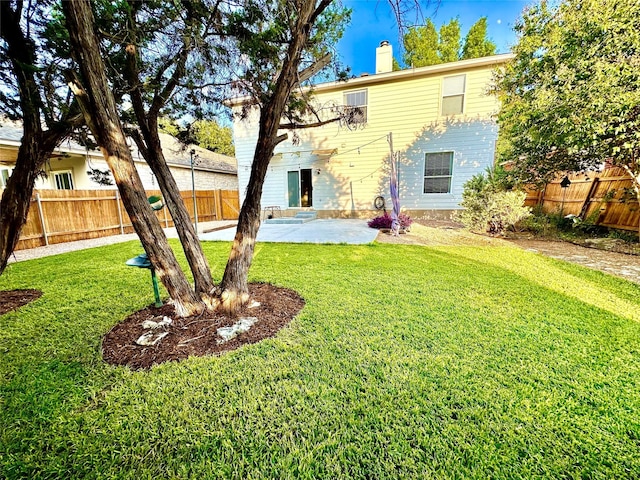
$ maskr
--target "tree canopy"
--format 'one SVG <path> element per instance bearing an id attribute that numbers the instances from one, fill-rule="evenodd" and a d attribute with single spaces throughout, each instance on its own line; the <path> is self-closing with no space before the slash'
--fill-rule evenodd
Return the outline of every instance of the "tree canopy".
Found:
<path id="1" fill-rule="evenodd" d="M 404 51 L 403 61 L 405 65 L 418 67 L 432 65 L 441 63 L 438 54 L 438 33 L 432 21 L 428 18 L 426 24 L 418 27 L 411 27 L 403 37 Z"/>
<path id="2" fill-rule="evenodd" d="M 211 151 L 225 155 L 235 156 L 235 148 L 233 144 L 232 131 L 231 127 L 221 125 L 215 120 L 197 120 L 186 127 L 182 127 L 176 122 L 168 118 L 159 119 L 159 126 L 161 130 L 177 138 L 185 144 L 194 144 Z"/>
<path id="3" fill-rule="evenodd" d="M 487 38 L 487 17 L 481 17 L 470 29 L 464 41 L 461 54 L 460 59 L 465 59 L 478 58 L 493 55 L 496 51 L 496 45 Z"/>
<path id="4" fill-rule="evenodd" d="M 463 42 L 461 38 L 461 25 L 457 18 L 451 19 L 448 23 L 441 25 L 439 32 L 429 18 L 424 25 L 410 27 L 403 37 L 404 54 L 403 61 L 407 67 L 420 67 L 466 59 L 492 55 L 496 53 L 496 45 L 487 38 L 487 17 L 482 17 L 471 27 Z"/>
<path id="5" fill-rule="evenodd" d="M 546 1 L 526 11 L 516 27 L 520 39 L 514 49 L 515 57 L 497 78 L 496 91 L 503 104 L 499 116 L 500 132 L 500 158 L 513 163 L 512 174 L 522 182 L 543 183 L 562 171 L 580 171 L 597 168 L 606 160 L 627 170 L 634 179 L 637 194 L 640 183 L 640 132 L 638 116 L 640 111 L 640 4 L 636 0 L 565 0 L 555 7 Z"/>

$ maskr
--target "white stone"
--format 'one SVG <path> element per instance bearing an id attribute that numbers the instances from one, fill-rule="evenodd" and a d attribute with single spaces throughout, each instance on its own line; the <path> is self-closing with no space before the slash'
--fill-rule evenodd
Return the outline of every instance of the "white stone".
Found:
<path id="1" fill-rule="evenodd" d="M 261 304 L 261 303 L 256 301 L 252 301 L 252 303 L 246 308 L 253 309 L 251 308 L 256 308 L 262 305 Z"/>
<path id="2" fill-rule="evenodd" d="M 147 332 L 142 335 L 137 339 L 135 343 L 142 346 L 151 346 L 155 345 L 166 336 L 170 333 L 168 332 L 158 332 L 154 330 Z"/>
<path id="3" fill-rule="evenodd" d="M 170 317 L 164 316 L 162 321 L 158 323 L 158 327 L 162 327 L 171 325 L 173 322 L 173 321 Z"/>
<path id="4" fill-rule="evenodd" d="M 142 324 L 142 328 L 145 329 L 154 329 L 158 327 L 158 322 L 157 322 L 150 320 L 145 320 Z"/>
<path id="5" fill-rule="evenodd" d="M 164 316 L 162 320 L 163 321 L 157 322 L 150 320 L 145 320 L 142 324 L 142 328 L 145 329 L 155 329 L 169 326 L 173 323 L 172 319 L 166 316 Z"/>
<path id="6" fill-rule="evenodd" d="M 233 326 L 229 327 L 222 327 L 217 329 L 217 333 L 223 340 L 217 340 L 217 344 L 223 344 L 236 337 L 236 336 L 249 330 L 258 320 L 256 317 L 242 317 Z"/>

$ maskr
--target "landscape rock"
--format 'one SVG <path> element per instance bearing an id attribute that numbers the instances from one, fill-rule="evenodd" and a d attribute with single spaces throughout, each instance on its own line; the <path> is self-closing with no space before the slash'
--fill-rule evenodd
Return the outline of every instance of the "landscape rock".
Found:
<path id="1" fill-rule="evenodd" d="M 156 329 L 164 327 L 166 327 L 172 324 L 173 320 L 170 318 L 166 316 L 164 316 L 162 320 L 160 322 L 156 322 L 151 320 L 146 320 L 142 323 L 142 327 L 145 329 Z"/>
<path id="2" fill-rule="evenodd" d="M 242 317 L 235 324 L 230 327 L 222 327 L 217 329 L 217 333 L 223 340 L 217 340 L 217 344 L 223 344 L 234 338 L 238 335 L 247 331 L 259 320 L 255 317 Z"/>
<path id="3" fill-rule="evenodd" d="M 158 344 L 163 338 L 169 334 L 169 332 L 161 332 L 153 330 L 145 333 L 138 338 L 135 343 L 141 346 L 152 346 Z"/>

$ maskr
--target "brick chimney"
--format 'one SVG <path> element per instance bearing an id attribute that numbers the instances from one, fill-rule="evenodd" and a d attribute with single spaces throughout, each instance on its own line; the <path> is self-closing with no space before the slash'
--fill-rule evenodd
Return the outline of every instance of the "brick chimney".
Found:
<path id="1" fill-rule="evenodd" d="M 393 50 L 391 45 L 388 40 L 383 40 L 380 44 L 380 46 L 376 48 L 376 74 L 392 72 L 393 68 Z"/>

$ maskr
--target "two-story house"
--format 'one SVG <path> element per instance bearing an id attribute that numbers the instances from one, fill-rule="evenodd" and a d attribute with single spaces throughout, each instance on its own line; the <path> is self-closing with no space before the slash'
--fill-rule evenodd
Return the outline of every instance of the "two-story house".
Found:
<path id="1" fill-rule="evenodd" d="M 261 203 L 263 207 L 278 206 L 286 217 L 301 210 L 314 209 L 320 217 L 370 217 L 375 215 L 383 197 L 388 211 L 391 207 L 389 196 L 390 149 L 398 156 L 400 202 L 403 210 L 415 218 L 446 218 L 459 207 L 464 182 L 493 164 L 498 130 L 494 117 L 499 107 L 499 101 L 489 94 L 493 71 L 512 58 L 511 53 L 393 72 L 391 45 L 383 41 L 376 52 L 376 75 L 366 75 L 343 82 L 318 84 L 314 89 L 317 109 L 333 105 L 356 110 L 349 122 L 337 122 L 314 128 L 298 130 L 276 148 L 265 181 Z M 241 202 L 247 185 L 258 132 L 258 111 L 244 119 L 235 116 L 234 131 Z M 239 110 L 242 100 L 236 99 L 232 106 Z"/>

